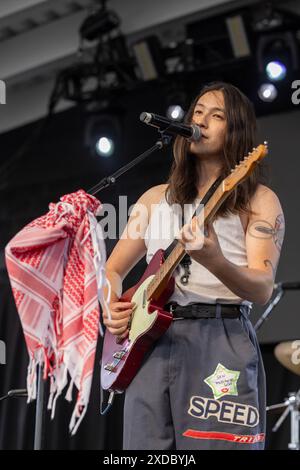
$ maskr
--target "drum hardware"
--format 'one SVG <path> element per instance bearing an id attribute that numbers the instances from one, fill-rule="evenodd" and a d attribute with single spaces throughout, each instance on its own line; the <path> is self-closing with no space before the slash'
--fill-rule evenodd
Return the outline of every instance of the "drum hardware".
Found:
<path id="1" fill-rule="evenodd" d="M 284 410 L 272 429 L 272 432 L 276 432 L 289 414 L 290 414 L 290 441 L 287 447 L 291 450 L 300 450 L 299 430 L 300 428 L 300 388 L 297 392 L 291 392 L 283 403 L 278 404 L 267 407 L 267 411 L 273 411 Z M 274 351 L 275 356 L 277 359 L 284 367 L 297 375 L 300 375 L 300 340 L 296 340 L 294 341 L 284 342 L 277 345 Z M 299 359 L 298 356 L 298 349 L 299 347 Z"/>
<path id="2" fill-rule="evenodd" d="M 271 411 L 280 409 L 285 408 L 284 412 L 282 413 L 280 417 L 272 428 L 272 432 L 276 432 L 289 414 L 291 415 L 290 420 L 290 441 L 287 447 L 291 450 L 300 450 L 299 432 L 300 410 L 300 390 L 297 392 L 291 392 L 284 402 L 279 404 L 269 406 L 265 409 L 268 411 Z"/>
<path id="3" fill-rule="evenodd" d="M 300 389 L 296 392 L 290 392 L 284 402 L 266 407 L 267 411 L 279 412 L 283 411 L 281 415 L 273 427 L 271 432 L 276 432 L 280 427 L 288 415 L 290 414 L 290 441 L 287 447 L 291 450 L 300 450 L 299 428 L 300 422 Z M 280 363 L 286 368 L 297 375 L 300 375 L 300 340 L 296 340 L 294 341 L 284 342 L 277 345 L 274 352 L 275 356 Z M 256 331 L 261 327 L 263 323 L 267 320 L 273 309 L 279 302 L 283 296 L 286 290 L 300 290 L 300 282 L 280 282 L 274 285 L 274 289 L 277 293 L 274 298 L 267 307 L 265 311 L 254 327 Z M 299 353 L 298 355 L 297 348 L 299 348 Z"/>

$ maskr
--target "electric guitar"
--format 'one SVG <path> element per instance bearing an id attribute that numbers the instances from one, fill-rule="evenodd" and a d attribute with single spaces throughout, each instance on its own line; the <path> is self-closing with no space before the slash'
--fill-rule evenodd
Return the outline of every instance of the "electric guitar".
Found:
<path id="1" fill-rule="evenodd" d="M 139 282 L 124 293 L 119 301 L 136 302 L 133 312 L 128 336 L 119 343 L 118 336 L 111 334 L 106 328 L 103 347 L 101 369 L 101 384 L 103 389 L 118 393 L 123 392 L 131 382 L 138 370 L 144 356 L 151 346 L 168 328 L 173 318 L 170 312 L 164 311 L 164 307 L 174 290 L 175 286 L 175 281 L 172 275 L 177 266 L 186 253 L 179 241 L 165 260 L 164 257 L 164 250 L 160 249 L 154 255 Z M 219 185 L 204 207 L 203 224 L 209 223 L 223 202 L 235 188 L 251 174 L 256 166 L 267 154 L 267 145 L 265 141 L 264 145 L 260 145 L 244 158 Z"/>

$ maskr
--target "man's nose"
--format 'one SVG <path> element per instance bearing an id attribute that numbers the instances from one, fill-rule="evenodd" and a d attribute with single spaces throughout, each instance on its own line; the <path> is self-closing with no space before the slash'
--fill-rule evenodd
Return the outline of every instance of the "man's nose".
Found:
<path id="1" fill-rule="evenodd" d="M 206 128 L 208 127 L 208 121 L 206 116 L 202 115 L 201 116 L 197 116 L 197 117 L 193 119 L 193 123 L 197 125 L 201 128 L 201 127 Z"/>
<path id="2" fill-rule="evenodd" d="M 203 120 L 198 124 L 200 128 L 204 128 L 207 129 L 208 127 L 208 121 L 205 119 Z"/>

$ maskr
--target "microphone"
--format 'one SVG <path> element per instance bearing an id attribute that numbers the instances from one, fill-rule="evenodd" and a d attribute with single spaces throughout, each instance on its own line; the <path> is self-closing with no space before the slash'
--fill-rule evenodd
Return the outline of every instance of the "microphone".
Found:
<path id="1" fill-rule="evenodd" d="M 300 282 L 291 282 L 287 281 L 289 282 L 280 282 L 276 284 L 274 284 L 274 289 L 291 290 L 299 290 L 300 288 Z"/>
<path id="2" fill-rule="evenodd" d="M 140 120 L 146 124 L 156 127 L 170 134 L 179 135 L 191 141 L 199 141 L 201 137 L 201 130 L 199 126 L 195 125 L 188 125 L 180 123 L 159 115 L 151 113 L 145 112 L 140 113 Z"/>

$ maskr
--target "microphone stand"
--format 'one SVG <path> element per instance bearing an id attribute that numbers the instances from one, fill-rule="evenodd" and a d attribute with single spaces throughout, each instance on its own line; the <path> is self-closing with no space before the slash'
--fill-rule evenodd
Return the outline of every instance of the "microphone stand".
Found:
<path id="1" fill-rule="evenodd" d="M 34 444 L 34 450 L 42 450 L 43 446 L 44 428 L 45 414 L 44 410 L 45 404 L 45 382 L 43 376 L 43 369 L 44 369 L 42 364 L 38 364 L 37 368 L 37 387 L 36 408 L 35 421 Z"/>
<path id="2" fill-rule="evenodd" d="M 93 196 L 103 189 L 115 183 L 118 178 L 132 168 L 149 156 L 157 150 L 160 150 L 171 143 L 172 135 L 168 133 L 168 128 L 167 128 L 163 130 L 158 130 L 160 135 L 160 139 L 151 147 L 138 156 L 133 160 L 119 169 L 114 173 L 110 176 L 104 178 L 96 185 L 87 191 Z M 103 410 L 103 394 L 101 392 L 100 409 L 100 413 L 103 417 L 112 408 L 115 392 L 110 392 L 107 404 Z"/>
<path id="3" fill-rule="evenodd" d="M 161 136 L 159 140 L 151 147 L 138 156 L 133 160 L 119 169 L 114 173 L 110 176 L 104 178 L 96 185 L 87 191 L 89 194 L 94 195 L 103 189 L 115 183 L 118 178 L 132 168 L 142 161 L 157 150 L 159 150 L 166 146 L 170 144 L 172 137 L 168 132 L 168 129 L 167 129 L 163 131 L 158 131 Z"/>
<path id="4" fill-rule="evenodd" d="M 35 420 L 34 443 L 34 450 L 41 450 L 43 441 L 43 432 L 45 416 L 44 410 L 45 402 L 45 384 L 43 378 L 43 367 L 40 363 L 37 366 L 37 390 L 36 407 Z M 27 389 L 13 389 L 8 391 L 6 395 L 0 397 L 0 402 L 5 400 L 9 398 L 27 398 L 28 396 Z"/>
<path id="5" fill-rule="evenodd" d="M 272 311 L 282 298 L 285 293 L 285 292 L 281 285 L 278 288 L 278 293 L 270 303 L 263 314 L 262 315 L 253 328 L 257 331 L 269 317 Z"/>
<path id="6" fill-rule="evenodd" d="M 94 195 L 105 188 L 115 183 L 118 178 L 156 151 L 161 149 L 169 145 L 173 136 L 168 133 L 168 128 L 162 131 L 158 130 L 160 137 L 158 141 L 152 146 L 127 164 L 117 170 L 116 172 L 109 176 L 104 178 L 96 185 L 87 191 L 89 194 Z M 35 423 L 34 442 L 34 450 L 42 450 L 42 441 L 44 424 L 45 410 L 45 381 L 43 378 L 43 365 L 38 364 L 37 376 L 38 376 Z M 24 390 L 13 390 L 14 394 L 9 392 L 5 397 L 1 399 L 9 398 L 13 396 L 27 396 Z M 112 405 L 112 397 L 110 397 L 107 407 L 103 413 L 106 413 Z"/>

